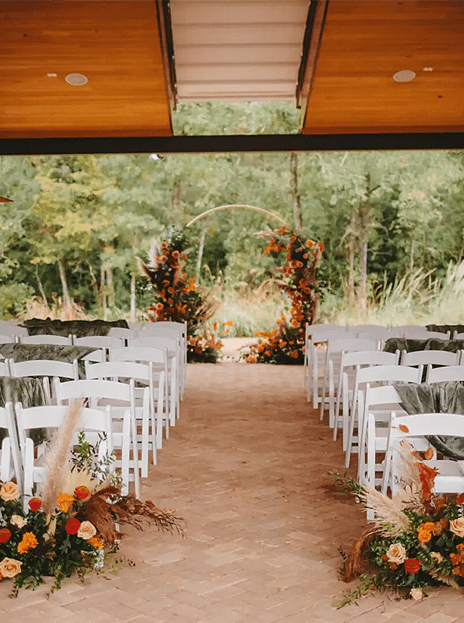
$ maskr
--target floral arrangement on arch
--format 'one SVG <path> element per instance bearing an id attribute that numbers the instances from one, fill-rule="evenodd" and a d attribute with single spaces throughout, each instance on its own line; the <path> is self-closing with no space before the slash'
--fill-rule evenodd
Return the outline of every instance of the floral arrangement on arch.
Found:
<path id="1" fill-rule="evenodd" d="M 323 243 L 303 238 L 299 235 L 293 233 L 284 226 L 273 231 L 268 229 L 259 233 L 258 237 L 270 239 L 264 253 L 277 256 L 285 252 L 285 263 L 277 269 L 282 275 L 277 284 L 282 291 L 291 299 L 291 305 L 288 319 L 284 315 L 276 321 L 277 326 L 269 332 L 257 332 L 260 339 L 257 344 L 251 346 L 249 353 L 244 356 L 249 363 L 304 364 L 305 330 L 305 325 L 314 323 L 319 297 L 317 286 L 317 274 L 319 265 L 324 247 Z"/>
<path id="2" fill-rule="evenodd" d="M 109 477 L 102 482 L 94 476 L 95 472 L 107 472 L 108 462 L 85 467 L 93 457 L 88 453 L 89 445 L 84 444 L 82 453 L 77 446 L 73 453 L 60 451 L 66 446 L 66 437 L 77 423 L 80 407 L 69 409 L 67 420 L 47 449 L 44 455 L 48 475 L 42 486 L 40 496 L 30 498 L 25 506 L 22 501 L 18 485 L 12 481 L 1 483 L 0 490 L 0 581 L 13 579 L 13 587 L 10 596 L 15 597 L 21 587 L 34 589 L 49 577 L 55 578 L 51 592 L 61 587 L 63 579 L 76 573 L 82 578 L 88 571 L 103 569 L 105 564 L 105 555 L 116 552 L 121 535 L 117 525 L 127 523 L 141 530 L 146 522 L 156 525 L 158 529 L 182 533 L 181 520 L 170 511 L 159 509 L 150 501 L 143 502 L 131 495 L 122 496 L 119 480 Z M 92 454 L 97 457 L 98 449 Z"/>
<path id="3" fill-rule="evenodd" d="M 437 471 L 426 464 L 423 457 L 406 442 L 402 442 L 400 452 L 402 463 L 401 489 L 391 498 L 370 487 L 364 489 L 361 495 L 365 503 L 373 509 L 375 514 L 374 522 L 356 541 L 349 555 L 345 559 L 341 575 L 348 582 L 359 576 L 358 587 L 347 592 L 338 607 L 354 602 L 358 598 L 376 591 L 392 590 L 400 597 L 421 600 L 426 597 L 426 588 L 447 585 L 457 588 L 464 586 L 464 494 L 438 496 L 432 492 Z"/>
<path id="4" fill-rule="evenodd" d="M 209 319 L 213 316 L 216 309 L 216 302 L 210 295 L 197 284 L 195 276 L 189 277 L 184 269 L 188 258 L 186 251 L 187 240 L 183 232 L 172 232 L 167 241 L 162 241 L 159 247 L 155 249 L 151 256 L 149 265 L 140 262 L 141 273 L 148 279 L 149 286 L 153 291 L 154 302 L 148 309 L 149 318 L 153 322 L 162 321 L 187 322 L 187 361 L 192 362 L 216 362 L 223 344 L 217 339 L 213 332 L 208 332 L 205 325 Z"/>

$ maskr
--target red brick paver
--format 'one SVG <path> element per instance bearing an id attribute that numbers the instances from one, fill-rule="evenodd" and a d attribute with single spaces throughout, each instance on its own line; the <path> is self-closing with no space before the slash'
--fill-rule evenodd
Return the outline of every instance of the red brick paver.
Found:
<path id="1" fill-rule="evenodd" d="M 126 621 L 141 623 L 345 623 L 415 622 L 464 623 L 464 603 L 462 594 L 449 588 L 436 591 L 423 603 L 397 602 L 385 595 L 374 595 L 337 611 L 333 607 L 347 586 L 337 579 L 340 562 L 339 547 L 347 549 L 364 525 L 363 509 L 349 496 L 338 491 L 328 473 L 332 468 L 344 472 L 340 442 L 334 443 L 327 426 L 306 403 L 300 367 L 225 363 L 189 366 L 189 381 L 178 424 L 174 427 L 146 481 L 142 485 L 142 499 L 153 499 L 159 506 L 174 508 L 186 521 L 185 539 L 148 528 L 143 533 L 128 528 L 119 553 L 136 565 L 124 564 L 118 572 L 90 578 L 86 585 L 73 578 L 65 581 L 62 589 L 47 598 L 47 586 L 33 592 L 22 589 L 17 599 L 7 599 L 9 582 L 0 583 L 0 621 L 100 623 Z"/>

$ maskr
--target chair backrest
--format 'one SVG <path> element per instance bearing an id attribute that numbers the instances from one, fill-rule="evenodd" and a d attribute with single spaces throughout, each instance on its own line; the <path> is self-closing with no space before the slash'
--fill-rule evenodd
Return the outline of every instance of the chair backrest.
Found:
<path id="1" fill-rule="evenodd" d="M 158 349 L 163 349 L 167 348 L 170 355 L 174 355 L 180 353 L 181 343 L 177 334 L 171 334 L 171 336 L 161 335 L 142 336 L 129 340 L 128 347 L 146 347 Z"/>
<path id="2" fill-rule="evenodd" d="M 463 340 L 464 338 L 464 333 L 460 332 L 462 333 L 455 333 L 453 337 L 453 339 Z M 1 327 L 0 329 L 1 331 Z"/>
<path id="3" fill-rule="evenodd" d="M 32 495 L 34 484 L 42 481 L 45 473 L 43 466 L 36 462 L 33 441 L 28 432 L 37 429 L 45 429 L 50 433 L 60 428 L 65 420 L 69 407 L 53 405 L 23 408 L 21 403 L 16 403 L 15 408 L 24 474 L 24 493 L 26 497 Z M 100 445 L 101 456 L 111 454 L 113 435 L 110 408 L 108 407 L 102 410 L 98 409 L 81 408 L 78 427 L 74 437 L 74 443 L 77 443 L 77 431 L 83 431 L 86 439 L 92 444 L 96 443 L 102 434 L 104 438 Z"/>
<path id="4" fill-rule="evenodd" d="M 464 415 L 460 414 L 436 413 L 430 413 L 399 416 L 394 412 L 391 413 L 385 465 L 385 469 L 382 490 L 385 494 L 389 485 L 394 494 L 398 488 L 398 477 L 401 473 L 401 467 L 395 457 L 401 440 L 415 440 L 430 436 L 448 436 L 464 438 Z M 440 476 L 440 461 L 434 461 L 440 480 L 440 491 L 444 493 L 460 493 L 464 488 L 464 475 L 461 471 L 458 477 L 454 476 L 450 479 L 448 488 L 446 483 L 447 475 Z"/>
<path id="5" fill-rule="evenodd" d="M 384 341 L 388 339 L 391 335 L 390 331 L 387 327 L 371 325 L 367 325 L 365 326 L 360 326 L 356 328 L 356 337 L 359 339 L 373 339 L 377 341 Z"/>
<path id="6" fill-rule="evenodd" d="M 127 346 L 128 340 L 136 337 L 137 333 L 135 329 L 120 327 L 111 327 L 108 332 L 108 337 L 115 337 L 121 339 L 123 342 L 122 346 Z"/>
<path id="7" fill-rule="evenodd" d="M 430 383 L 448 382 L 455 381 L 464 381 L 464 365 L 445 366 L 436 368 L 432 368 L 430 364 L 427 369 L 427 382 Z"/>
<path id="8" fill-rule="evenodd" d="M 425 326 L 415 325 L 404 325 L 400 326 L 392 326 L 390 329 L 392 337 L 403 337 L 411 339 L 428 339 L 435 338 L 444 340 L 448 340 L 450 337 L 450 332 L 443 333 L 445 332 L 428 331 Z"/>
<path id="9" fill-rule="evenodd" d="M 147 362 L 152 362 L 159 365 L 167 366 L 168 358 L 168 353 L 167 349 L 136 346 L 129 346 L 124 348 L 112 349 L 110 353 L 110 361 L 124 361 Z"/>
<path id="10" fill-rule="evenodd" d="M 76 400 L 85 399 L 89 400 L 89 406 L 92 408 L 99 406 L 100 401 L 123 404 L 134 407 L 134 385 L 133 381 L 128 384 L 114 381 L 94 379 L 90 380 L 86 379 L 82 380 L 61 382 L 59 378 L 54 378 L 55 395 L 59 406 Z"/>
<path id="11" fill-rule="evenodd" d="M 359 388 L 367 383 L 381 383 L 391 384 L 392 382 L 405 383 L 420 383 L 422 376 L 422 366 L 414 367 L 395 365 L 389 365 L 385 366 L 380 365 L 376 366 L 371 366 L 357 369 L 357 384 Z"/>
<path id="12" fill-rule="evenodd" d="M 14 343 L 16 342 L 16 338 L 14 335 L 10 334 L 0 334 L 0 344 Z M 0 326 L 0 330 L 1 332 L 1 328 Z"/>
<path id="13" fill-rule="evenodd" d="M 354 338 L 333 339 L 329 339 L 327 345 L 327 352 L 330 356 L 331 353 L 340 353 L 343 351 L 347 352 L 354 351 L 367 351 L 378 350 L 378 341 L 370 339 L 359 339 L 354 337 Z"/>
<path id="14" fill-rule="evenodd" d="M 70 335 L 67 337 L 58 335 L 50 334 L 39 334 L 41 335 L 24 336 L 20 336 L 20 342 L 24 344 L 43 344 L 66 345 L 72 345 L 72 336 Z"/>
<path id="15" fill-rule="evenodd" d="M 109 349 L 110 348 L 120 348 L 124 346 L 123 339 L 124 338 L 113 336 L 106 335 L 108 336 L 90 336 L 76 337 L 74 336 L 73 340 L 75 345 Z"/>
<path id="16" fill-rule="evenodd" d="M 370 351 L 354 351 L 342 352 L 342 366 L 368 366 L 377 365 L 386 366 L 386 365 L 397 366 L 399 359 L 399 351 L 392 353 L 376 350 Z"/>
<path id="17" fill-rule="evenodd" d="M 4 407 L 0 407 L 0 429 L 3 429 L 4 435 L 1 445 L 0 468 L 0 480 L 4 482 L 11 480 L 15 478 L 21 492 L 23 489 L 23 471 L 14 413 L 12 402 L 7 402 Z"/>
<path id="18" fill-rule="evenodd" d="M 27 336 L 28 332 L 27 328 L 16 325 L 8 321 L 0 321 L 0 334 L 10 336 Z"/>
<path id="19" fill-rule="evenodd" d="M 32 360 L 15 362 L 12 358 L 9 362 L 11 376 L 16 378 L 28 376 L 37 377 L 58 377 L 73 380 L 78 380 L 78 362 L 76 358 L 73 362 L 68 362 L 56 360 Z"/>
<path id="20" fill-rule="evenodd" d="M 454 352 L 439 350 L 432 350 L 414 351 L 408 352 L 403 349 L 401 359 L 401 365 L 414 366 L 421 365 L 429 365 L 427 364 L 435 365 L 448 366 L 459 365 L 461 357 L 461 351 Z"/>

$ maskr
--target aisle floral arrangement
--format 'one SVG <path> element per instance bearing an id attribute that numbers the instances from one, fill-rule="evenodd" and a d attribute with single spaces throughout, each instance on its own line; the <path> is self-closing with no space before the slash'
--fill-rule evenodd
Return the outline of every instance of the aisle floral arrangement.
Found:
<path id="1" fill-rule="evenodd" d="M 107 468 L 93 462 L 98 451 L 86 443 L 69 455 L 69 432 L 77 421 L 80 409 L 70 409 L 66 424 L 47 450 L 48 476 L 42 487 L 40 496 L 29 499 L 25 509 L 22 502 L 18 485 L 12 481 L 2 483 L 0 489 L 0 581 L 14 580 L 10 596 L 16 596 L 21 587 L 34 589 L 49 577 L 55 578 L 51 592 L 61 587 L 63 579 L 76 573 L 81 578 L 90 571 L 104 568 L 106 555 L 116 552 L 121 535 L 117 526 L 127 523 L 141 530 L 147 522 L 162 530 L 182 532 L 182 520 L 169 511 L 159 509 L 150 501 L 142 502 L 131 495 L 121 496 L 121 485 L 117 478 L 109 476 L 102 482 L 94 476 Z"/>
<path id="2" fill-rule="evenodd" d="M 375 511 L 375 520 L 358 539 L 344 562 L 342 577 L 347 583 L 359 575 L 359 581 L 355 588 L 347 592 L 337 606 L 341 607 L 375 591 L 392 591 L 399 597 L 421 600 L 426 596 L 428 587 L 447 585 L 457 588 L 464 586 L 464 494 L 440 496 L 433 494 L 434 482 L 437 472 L 425 463 L 422 456 L 415 452 L 409 444 L 404 444 L 400 452 L 403 466 L 401 480 L 402 488 L 391 499 L 373 488 L 364 489 L 362 496 L 366 504 Z"/>
<path id="3" fill-rule="evenodd" d="M 315 320 L 319 295 L 317 287 L 317 273 L 324 246 L 322 242 L 315 242 L 293 233 L 285 227 L 273 231 L 269 229 L 259 233 L 258 237 L 270 239 L 264 253 L 277 256 L 286 252 L 284 264 L 278 269 L 282 276 L 277 284 L 280 288 L 291 300 L 291 306 L 289 312 L 289 319 L 283 316 L 276 321 L 277 326 L 271 332 L 257 332 L 260 339 L 257 344 L 250 347 L 250 351 L 244 356 L 249 363 L 304 364 L 305 324 L 312 324 Z"/>
<path id="4" fill-rule="evenodd" d="M 167 241 L 162 241 L 159 247 L 155 249 L 148 265 L 140 260 L 140 267 L 142 274 L 148 279 L 148 287 L 153 290 L 153 303 L 148 309 L 149 319 L 153 322 L 162 321 L 187 322 L 187 361 L 192 362 L 215 362 L 219 356 L 222 346 L 221 340 L 217 340 L 213 332 L 208 332 L 206 328 L 207 321 L 214 315 L 216 308 L 216 302 L 210 295 L 197 284 L 195 276 L 189 277 L 184 269 L 187 261 L 187 240 L 183 232 L 172 232 Z"/>

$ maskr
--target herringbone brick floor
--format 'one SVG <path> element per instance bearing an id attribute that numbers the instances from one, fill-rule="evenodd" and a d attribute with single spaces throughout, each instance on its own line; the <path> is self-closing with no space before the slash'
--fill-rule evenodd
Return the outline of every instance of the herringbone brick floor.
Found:
<path id="1" fill-rule="evenodd" d="M 464 595 L 451 589 L 436 590 L 424 602 L 396 601 L 385 595 L 372 596 L 337 611 L 333 606 L 346 588 L 336 575 L 341 561 L 338 548 L 348 548 L 365 523 L 361 507 L 349 496 L 338 491 L 328 473 L 333 468 L 343 473 L 343 458 L 340 443 L 334 443 L 327 426 L 308 405 L 304 396 L 301 367 L 225 363 L 189 365 L 189 381 L 179 421 L 159 454 L 158 465 L 151 469 L 149 479 L 142 484 L 142 498 L 176 510 L 186 521 L 186 538 L 157 532 L 150 528 L 140 533 L 130 528 L 121 544 L 120 553 L 136 565 L 125 564 L 117 573 L 91 578 L 85 586 L 73 578 L 65 581 L 62 589 L 48 597 L 46 586 L 34 592 L 22 590 L 17 599 L 8 599 L 7 581 L 0 584 L 0 621 L 28 622 L 100 623 L 127 621 L 142 623 L 349 623 L 464 623 Z"/>

